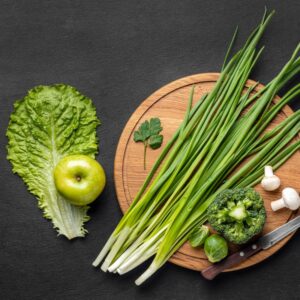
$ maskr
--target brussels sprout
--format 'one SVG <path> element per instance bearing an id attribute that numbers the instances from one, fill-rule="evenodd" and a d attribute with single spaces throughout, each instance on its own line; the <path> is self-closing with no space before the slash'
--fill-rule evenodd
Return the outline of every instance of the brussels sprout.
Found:
<path id="1" fill-rule="evenodd" d="M 203 245 L 210 232 L 208 227 L 204 225 L 200 226 L 202 227 L 196 227 L 194 231 L 193 230 L 189 238 L 189 242 L 192 247 L 198 247 Z"/>
<path id="2" fill-rule="evenodd" d="M 207 257 L 209 261 L 213 263 L 218 262 L 225 258 L 228 254 L 228 245 L 225 239 L 219 235 L 215 234 L 213 234 L 205 240 L 204 246 L 204 250 Z"/>

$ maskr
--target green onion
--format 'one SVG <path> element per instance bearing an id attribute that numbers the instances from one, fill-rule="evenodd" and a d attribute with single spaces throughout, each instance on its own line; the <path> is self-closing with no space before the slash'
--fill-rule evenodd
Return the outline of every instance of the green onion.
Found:
<path id="1" fill-rule="evenodd" d="M 299 44 L 288 62 L 271 82 L 258 92 L 251 96 L 257 84 L 248 88 L 244 94 L 243 89 L 264 48 L 257 51 L 256 47 L 274 12 L 268 15 L 265 13 L 260 24 L 250 35 L 244 46 L 228 60 L 238 30 L 236 30 L 226 55 L 220 76 L 212 91 L 199 100 L 193 108 L 194 86 L 191 91 L 184 120 L 157 160 L 132 204 L 93 263 L 96 267 L 103 261 L 102 270 L 122 274 L 127 273 L 153 256 L 155 257 L 148 269 L 137 279 L 136 284 L 141 284 L 161 267 L 189 237 L 195 228 L 205 223 L 207 209 L 221 191 L 228 188 L 253 186 L 262 179 L 264 165 L 271 165 L 277 169 L 300 148 L 300 143 L 294 139 L 300 129 L 300 113 L 295 113 L 271 130 L 264 133 L 269 124 L 289 101 L 300 94 L 299 84 L 286 93 L 276 104 L 272 105 L 273 98 L 284 85 L 294 76 L 300 72 Z M 242 168 L 237 167 L 243 162 Z"/>

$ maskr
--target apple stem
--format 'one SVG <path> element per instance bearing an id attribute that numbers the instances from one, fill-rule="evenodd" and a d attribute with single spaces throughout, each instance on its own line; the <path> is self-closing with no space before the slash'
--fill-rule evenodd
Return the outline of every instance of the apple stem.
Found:
<path id="1" fill-rule="evenodd" d="M 80 176 L 76 176 L 76 179 L 79 183 L 81 181 L 81 177 Z"/>

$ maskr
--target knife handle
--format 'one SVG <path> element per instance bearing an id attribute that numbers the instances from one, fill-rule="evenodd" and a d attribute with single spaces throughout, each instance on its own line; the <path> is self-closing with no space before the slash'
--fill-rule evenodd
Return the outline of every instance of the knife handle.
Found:
<path id="1" fill-rule="evenodd" d="M 209 280 L 210 280 L 214 279 L 217 275 L 226 269 L 227 269 L 233 266 L 241 263 L 251 256 L 258 252 L 262 249 L 258 244 L 254 243 L 252 243 L 252 244 L 237 252 L 229 256 L 222 261 L 218 263 L 212 265 L 205 269 L 201 272 L 203 276 L 204 277 Z"/>

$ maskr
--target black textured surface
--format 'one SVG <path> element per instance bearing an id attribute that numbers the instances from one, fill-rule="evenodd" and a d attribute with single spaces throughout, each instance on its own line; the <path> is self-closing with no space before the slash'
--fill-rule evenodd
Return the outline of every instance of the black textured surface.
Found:
<path id="1" fill-rule="evenodd" d="M 266 49 L 252 77 L 264 83 L 271 79 L 286 61 L 299 41 L 300 31 L 300 1 L 240 1 L 191 1 L 88 1 L 68 0 L 52 1 L 36 0 L 24 1 L 2 0 L 0 4 L 0 144 L 1 165 L 0 178 L 1 185 L 0 214 L 0 299 L 211 299 L 300 299 L 300 251 L 300 237 L 299 233 L 280 251 L 266 261 L 249 269 L 221 276 L 212 282 L 202 279 L 200 274 L 168 264 L 143 287 L 136 287 L 133 282 L 141 270 L 124 277 L 118 277 L 103 273 L 90 265 L 92 261 L 121 216 L 114 189 L 113 176 L 113 161 L 117 143 L 123 127 L 133 111 L 152 92 L 171 81 L 190 74 L 220 70 L 226 47 L 236 25 L 240 25 L 239 45 L 262 16 L 264 5 L 276 9 L 277 13 L 269 27 L 263 40 Z M 69 242 L 64 237 L 57 237 L 52 225 L 43 218 L 34 198 L 26 189 L 20 178 L 12 174 L 10 165 L 5 158 L 6 154 L 5 146 L 7 142 L 5 132 L 14 101 L 24 95 L 30 87 L 40 84 L 49 84 L 58 82 L 71 84 L 93 99 L 103 124 L 99 129 L 100 143 L 100 154 L 98 158 L 107 171 L 108 183 L 104 193 L 90 211 L 92 219 L 86 226 L 90 233 L 86 238 Z M 294 101 L 292 106 L 299 109 L 299 97 L 298 104 Z"/>

